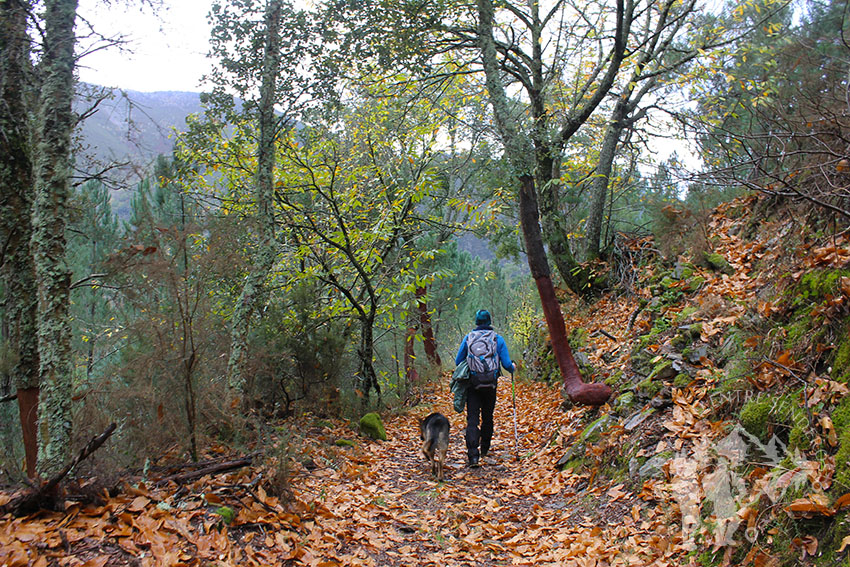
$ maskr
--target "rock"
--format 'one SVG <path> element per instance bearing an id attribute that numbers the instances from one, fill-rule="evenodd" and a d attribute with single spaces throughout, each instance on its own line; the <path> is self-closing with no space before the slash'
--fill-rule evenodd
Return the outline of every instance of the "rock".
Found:
<path id="1" fill-rule="evenodd" d="M 663 409 L 668 407 L 673 404 L 672 399 L 672 393 L 669 387 L 664 387 L 656 396 L 651 399 L 649 403 L 652 408 L 659 409 Z"/>
<path id="2" fill-rule="evenodd" d="M 346 439 L 339 439 L 335 441 L 335 445 L 339 446 L 348 447 L 352 447 L 356 445 L 354 441 Z"/>
<path id="3" fill-rule="evenodd" d="M 387 438 L 385 430 L 380 416 L 375 411 L 364 415 L 360 420 L 360 428 L 363 433 L 376 440 L 386 440 Z"/>
<path id="4" fill-rule="evenodd" d="M 624 430 L 628 432 L 632 431 L 637 427 L 651 415 L 655 410 L 651 408 L 645 408 L 631 416 L 626 422 L 624 426 Z"/>
<path id="5" fill-rule="evenodd" d="M 734 273 L 734 269 L 723 256 L 717 253 L 704 253 L 704 259 L 707 265 L 713 270 L 730 275 Z"/>
<path id="6" fill-rule="evenodd" d="M 590 367 L 591 365 L 588 355 L 583 352 L 579 351 L 573 351 L 574 360 L 580 368 Z"/>
<path id="7" fill-rule="evenodd" d="M 670 360 L 664 360 L 654 367 L 647 380 L 667 380 L 673 378 L 678 373 Z"/>
<path id="8" fill-rule="evenodd" d="M 661 478 L 663 475 L 663 466 L 669 459 L 669 455 L 662 453 L 647 460 L 637 471 L 637 475 L 640 480 L 645 480 L 649 478 Z"/>

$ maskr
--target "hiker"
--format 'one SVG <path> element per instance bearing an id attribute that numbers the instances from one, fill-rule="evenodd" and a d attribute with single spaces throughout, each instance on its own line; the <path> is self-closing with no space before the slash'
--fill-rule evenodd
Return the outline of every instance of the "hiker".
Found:
<path id="1" fill-rule="evenodd" d="M 492 329 L 490 312 L 482 309 L 476 312 L 475 319 L 476 328 L 463 338 L 455 361 L 456 365 L 467 359 L 470 375 L 470 383 L 467 392 L 467 424 L 465 435 L 469 466 L 475 467 L 479 465 L 479 458 L 486 457 L 490 447 L 493 431 L 493 419 L 497 390 L 497 379 L 500 374 L 500 364 L 507 371 L 513 373 L 517 367 L 511 360 L 504 339 Z M 479 431 L 479 415 L 482 423 Z"/>

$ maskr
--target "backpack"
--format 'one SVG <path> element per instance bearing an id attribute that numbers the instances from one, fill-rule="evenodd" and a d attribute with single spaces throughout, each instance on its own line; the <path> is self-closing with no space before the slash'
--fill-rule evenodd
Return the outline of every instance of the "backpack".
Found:
<path id="1" fill-rule="evenodd" d="M 500 362 L 497 352 L 497 334 L 492 330 L 475 330 L 469 333 L 467 340 L 467 347 L 468 351 L 467 360 L 470 373 L 471 385 L 476 388 L 489 387 L 496 387 L 496 385 Z"/>

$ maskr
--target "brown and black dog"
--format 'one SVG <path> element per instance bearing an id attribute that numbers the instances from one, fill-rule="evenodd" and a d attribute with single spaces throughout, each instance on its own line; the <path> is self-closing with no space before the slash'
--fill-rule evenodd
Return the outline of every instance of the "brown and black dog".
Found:
<path id="1" fill-rule="evenodd" d="M 435 412 L 420 421 L 420 437 L 423 442 L 422 451 L 432 468 L 432 474 L 436 476 L 439 481 L 444 481 L 444 469 L 449 441 L 450 422 L 443 414 Z"/>

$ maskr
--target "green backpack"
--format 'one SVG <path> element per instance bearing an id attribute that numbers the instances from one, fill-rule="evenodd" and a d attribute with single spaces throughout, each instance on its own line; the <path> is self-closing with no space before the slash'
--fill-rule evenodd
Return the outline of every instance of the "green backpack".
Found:
<path id="1" fill-rule="evenodd" d="M 450 388 L 454 397 L 453 402 L 454 410 L 459 413 L 463 412 L 465 408 L 467 396 L 467 390 L 470 380 L 469 370 L 467 361 L 463 360 L 456 368 L 452 376 Z"/>

